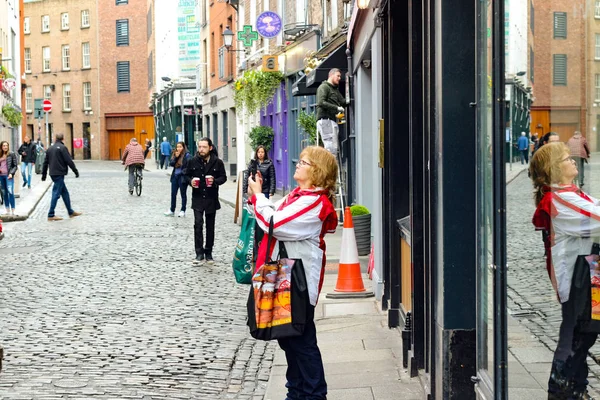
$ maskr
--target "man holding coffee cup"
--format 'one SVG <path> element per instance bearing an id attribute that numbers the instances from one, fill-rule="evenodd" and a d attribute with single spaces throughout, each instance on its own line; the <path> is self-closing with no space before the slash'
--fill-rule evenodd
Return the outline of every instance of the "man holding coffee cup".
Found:
<path id="1" fill-rule="evenodd" d="M 192 188 L 192 207 L 195 219 L 194 230 L 196 258 L 195 262 L 201 262 L 205 260 L 210 263 L 213 263 L 212 251 L 214 243 L 214 235 L 216 211 L 221 208 L 219 200 L 219 186 L 225 183 L 227 179 L 225 168 L 223 162 L 219 158 L 216 150 L 210 138 L 204 137 L 198 141 L 197 152 L 195 156 L 189 161 L 185 172 L 190 180 Z M 203 234 L 204 218 L 206 218 L 206 243 Z"/>

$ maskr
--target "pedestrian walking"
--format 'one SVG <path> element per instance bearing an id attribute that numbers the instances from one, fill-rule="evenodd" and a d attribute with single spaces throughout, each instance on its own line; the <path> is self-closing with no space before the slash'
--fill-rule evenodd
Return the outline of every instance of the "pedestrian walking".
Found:
<path id="1" fill-rule="evenodd" d="M 133 192 L 135 184 L 135 170 L 138 169 L 141 177 L 143 174 L 143 170 L 145 163 L 145 159 L 141 145 L 138 142 L 136 138 L 131 138 L 130 142 L 125 148 L 123 155 L 122 162 L 127 168 L 129 173 L 128 182 L 128 186 L 129 194 L 133 196 Z"/>
<path id="2" fill-rule="evenodd" d="M 149 139 L 145 139 L 145 145 L 144 158 L 146 159 L 148 154 L 150 151 L 152 147 L 152 143 Z"/>
<path id="3" fill-rule="evenodd" d="M 225 183 L 227 178 L 223 161 L 219 159 L 217 151 L 210 138 L 204 137 L 197 142 L 197 154 L 189 160 L 186 174 L 192 185 L 192 208 L 194 212 L 194 234 L 196 258 L 196 263 L 205 260 L 209 263 L 214 263 L 212 253 L 214 242 L 214 234 L 216 213 L 221 207 L 219 200 L 219 186 Z M 206 218 L 206 241 L 204 242 L 203 230 L 204 218 Z"/>
<path id="4" fill-rule="evenodd" d="M 529 162 L 529 140 L 526 135 L 526 132 L 522 132 L 517 142 L 518 149 L 520 153 L 521 157 L 521 163 L 522 165 L 530 163 Z"/>
<path id="5" fill-rule="evenodd" d="M 160 152 L 161 150 L 160 159 L 160 169 L 164 169 L 162 168 L 167 169 L 168 169 L 168 166 L 167 161 L 170 157 L 172 152 L 172 148 L 170 143 L 167 141 L 167 137 L 163 137 L 163 141 L 160 145 Z"/>
<path id="6" fill-rule="evenodd" d="M 0 144 L 0 186 L 3 194 L 5 210 L 3 214 L 14 215 L 15 204 L 14 187 L 14 176 L 18 170 L 18 163 L 16 155 L 10 151 L 10 147 L 8 141 L 2 141 Z"/>
<path id="7" fill-rule="evenodd" d="M 37 155 L 36 144 L 32 142 L 28 136 L 25 136 L 22 144 L 19 148 L 17 152 L 21 157 L 21 170 L 23 178 L 23 187 L 31 188 L 31 180 L 32 170 L 35 164 Z"/>
<path id="8" fill-rule="evenodd" d="M 273 237 L 284 242 L 289 258 L 302 260 L 304 266 L 310 301 L 305 329 L 302 335 L 278 340 L 280 347 L 284 350 L 288 366 L 286 376 L 288 393 L 286 399 L 298 399 L 325 400 L 327 393 L 327 386 L 321 354 L 317 344 L 316 329 L 314 322 L 314 310 L 323 281 L 325 261 L 325 244 L 323 240 L 325 233 L 334 233 L 339 222 L 334 208 L 335 192 L 338 167 L 335 157 L 321 146 L 309 146 L 302 151 L 294 176 L 299 186 L 276 204 L 271 203 L 262 192 L 261 176 L 257 173 L 257 181 L 249 177 L 249 203 L 253 204 L 258 223 L 263 231 L 269 232 L 269 221 L 273 222 Z M 261 266 L 267 261 L 267 252 L 277 252 L 278 242 L 269 248 L 268 242 L 264 239 L 260 246 L 256 265 Z M 277 259 L 277 254 L 271 254 L 272 259 Z"/>
<path id="9" fill-rule="evenodd" d="M 576 301 L 577 293 L 571 291 L 575 265 L 579 255 L 591 251 L 594 237 L 600 236 L 600 201 L 584 193 L 573 183 L 578 174 L 577 164 L 570 155 L 568 146 L 563 143 L 549 143 L 538 149 L 530 164 L 531 178 L 533 182 L 535 203 L 537 207 L 532 221 L 536 229 L 542 231 L 546 253 L 546 267 L 552 283 L 562 307 L 562 318 L 557 346 L 554 355 L 548 386 L 548 400 L 569 399 L 591 399 L 587 393 L 587 382 L 588 369 L 586 361 L 588 351 L 596 340 L 598 335 L 581 329 L 578 320 L 581 310 L 581 303 Z"/>
<path id="10" fill-rule="evenodd" d="M 325 148 L 337 157 L 339 142 L 338 136 L 339 132 L 336 114 L 344 112 L 344 108 L 347 104 L 339 89 L 339 83 L 341 79 L 341 70 L 334 68 L 329 71 L 327 80 L 322 82 L 317 91 L 317 130 L 323 142 Z"/>
<path id="11" fill-rule="evenodd" d="M 65 176 L 68 174 L 68 167 L 74 172 L 76 178 L 79 178 L 79 173 L 70 155 L 68 149 L 63 145 L 64 134 L 58 132 L 55 143 L 50 146 L 46 152 L 42 172 L 42 181 L 46 181 L 48 172 L 53 182 L 52 195 L 50 207 L 48 214 L 48 221 L 56 221 L 64 219 L 55 215 L 55 209 L 59 198 L 62 197 L 64 203 L 70 218 L 73 218 L 81 215 L 81 212 L 77 212 L 72 209 L 71 204 L 70 195 L 64 181 Z"/>
<path id="12" fill-rule="evenodd" d="M 590 152 L 588 144 L 586 138 L 579 131 L 575 131 L 573 136 L 567 141 L 567 146 L 569 147 L 571 156 L 575 161 L 577 165 L 578 171 L 577 180 L 580 188 L 584 186 L 585 170 L 585 164 L 587 163 L 590 156 Z"/>
<path id="13" fill-rule="evenodd" d="M 176 145 L 176 149 L 171 159 L 170 164 L 173 168 L 170 180 L 171 182 L 171 202 L 170 209 L 165 214 L 165 216 L 174 216 L 176 207 L 177 193 L 179 191 L 181 195 L 182 203 L 178 217 L 185 217 L 187 202 L 187 188 L 189 184 L 189 180 L 186 174 L 189 160 L 191 156 L 184 142 L 178 142 Z"/>

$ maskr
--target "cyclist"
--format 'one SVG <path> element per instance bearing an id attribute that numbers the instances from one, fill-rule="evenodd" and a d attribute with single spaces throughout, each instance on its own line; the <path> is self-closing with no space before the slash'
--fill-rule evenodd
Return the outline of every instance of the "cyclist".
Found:
<path id="1" fill-rule="evenodd" d="M 129 170 L 129 178 L 128 182 L 129 192 L 132 196 L 135 182 L 135 172 L 136 168 L 139 168 L 139 173 L 141 177 L 142 171 L 145 164 L 144 151 L 142 147 L 138 142 L 136 138 L 132 138 L 129 144 L 127 145 L 123 154 L 122 162 Z"/>

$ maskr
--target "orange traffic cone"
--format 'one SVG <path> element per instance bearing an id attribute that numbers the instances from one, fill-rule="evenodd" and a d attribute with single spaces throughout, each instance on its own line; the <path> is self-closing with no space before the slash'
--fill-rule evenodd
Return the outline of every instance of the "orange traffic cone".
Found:
<path id="1" fill-rule="evenodd" d="M 362 279 L 359 259 L 350 207 L 345 207 L 344 222 L 342 236 L 341 253 L 340 257 L 338 275 L 336 286 L 334 290 L 337 293 L 331 293 L 327 294 L 326 298 L 342 298 L 371 297 L 375 294 L 366 291 Z"/>

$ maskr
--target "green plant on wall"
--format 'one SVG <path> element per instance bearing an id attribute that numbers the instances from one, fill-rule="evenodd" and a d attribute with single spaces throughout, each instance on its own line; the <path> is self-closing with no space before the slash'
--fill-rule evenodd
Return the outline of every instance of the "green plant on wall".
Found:
<path id="1" fill-rule="evenodd" d="M 22 114 L 15 109 L 12 105 L 8 104 L 2 108 L 2 113 L 4 117 L 9 124 L 14 127 L 16 127 L 20 125 L 22 120 Z"/>
<path id="2" fill-rule="evenodd" d="M 243 110 L 249 114 L 252 114 L 267 106 L 272 100 L 284 77 L 281 72 L 275 72 L 250 70 L 252 71 L 245 71 L 243 75 L 236 80 L 234 84 L 234 101 L 237 109 Z"/>
<path id="3" fill-rule="evenodd" d="M 269 151 L 272 145 L 274 137 L 274 132 L 272 128 L 267 126 L 257 126 L 252 129 L 249 133 L 250 144 L 252 149 L 256 149 L 260 145 L 264 146 L 267 152 Z"/>
<path id="4" fill-rule="evenodd" d="M 312 145 L 316 144 L 317 128 L 317 121 L 315 113 L 307 113 L 304 111 L 300 111 L 297 121 L 299 126 L 308 136 L 309 144 Z M 323 145 L 321 138 L 319 138 L 319 145 Z"/>

